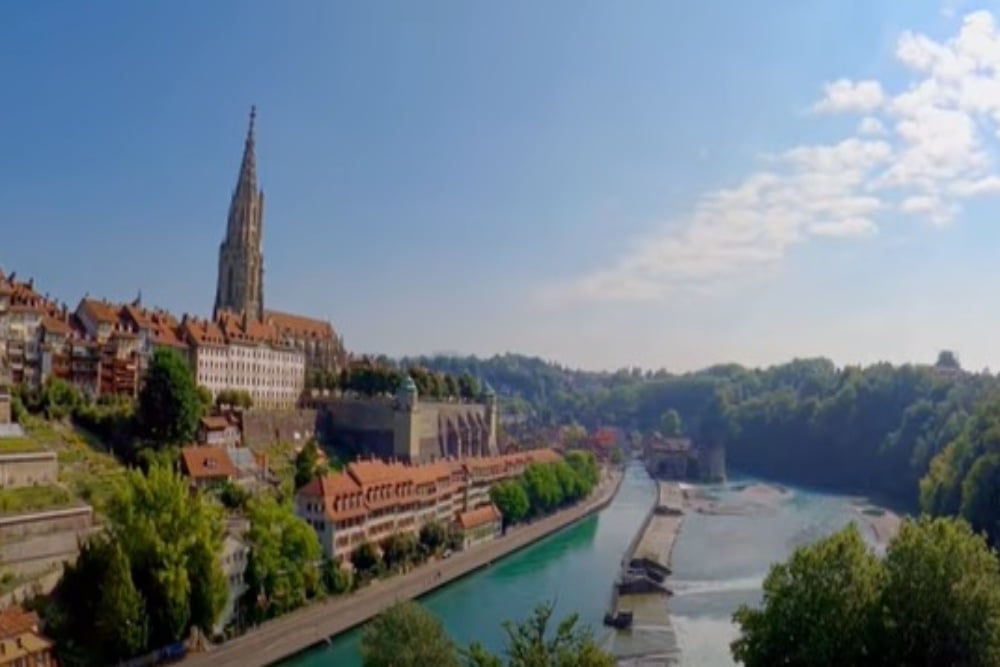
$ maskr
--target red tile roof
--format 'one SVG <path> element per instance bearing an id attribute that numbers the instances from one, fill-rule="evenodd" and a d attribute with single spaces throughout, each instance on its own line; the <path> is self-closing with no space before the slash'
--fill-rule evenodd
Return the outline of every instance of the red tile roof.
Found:
<path id="1" fill-rule="evenodd" d="M 67 321 L 50 316 L 44 316 L 40 325 L 45 329 L 46 332 L 66 336 L 72 335 L 73 331 L 70 325 Z"/>
<path id="2" fill-rule="evenodd" d="M 210 446 L 190 446 L 182 448 L 181 453 L 183 469 L 188 476 L 196 480 L 204 480 L 230 478 L 237 475 L 237 470 L 224 449 Z"/>
<path id="3" fill-rule="evenodd" d="M 273 323 L 283 335 L 289 335 L 295 337 L 326 339 L 333 339 L 335 335 L 332 325 L 328 322 L 312 318 L 281 312 L 267 310 L 265 314 L 265 319 Z"/>
<path id="4" fill-rule="evenodd" d="M 94 299 L 84 298 L 81 302 L 80 306 L 95 322 L 113 324 L 119 320 L 119 309 L 111 303 Z"/>
<path id="5" fill-rule="evenodd" d="M 502 520 L 502 515 L 494 505 L 490 504 L 485 506 L 477 508 L 461 513 L 458 518 L 458 524 L 462 529 L 467 530 L 476 528 Z"/>
<path id="6" fill-rule="evenodd" d="M 220 415 L 214 416 L 201 417 L 201 425 L 208 430 L 224 430 L 230 426 L 230 422 L 227 417 Z"/>
<path id="7" fill-rule="evenodd" d="M 13 605 L 3 609 L 0 613 L 0 639 L 5 639 L 28 632 L 38 632 L 40 619 L 37 613 L 26 611 L 18 605 Z"/>

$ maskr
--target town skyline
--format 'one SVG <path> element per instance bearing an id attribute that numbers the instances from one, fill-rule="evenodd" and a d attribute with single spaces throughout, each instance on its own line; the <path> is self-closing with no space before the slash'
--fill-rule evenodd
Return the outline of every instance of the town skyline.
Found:
<path id="1" fill-rule="evenodd" d="M 991 294 L 984 272 L 1000 258 L 1000 234 L 989 221 L 997 187 L 992 124 L 1000 45 L 991 3 L 952 3 L 916 9 L 875 2 L 863 13 L 819 1 L 811 8 L 829 17 L 822 44 L 845 43 L 841 55 L 806 50 L 796 64 L 786 64 L 787 49 L 818 39 L 802 13 L 751 19 L 760 29 L 739 42 L 758 73 L 743 84 L 726 59 L 697 51 L 713 18 L 724 34 L 752 18 L 713 2 L 693 15 L 686 40 L 661 23 L 670 13 L 652 4 L 613 20 L 597 5 L 582 5 L 573 15 L 575 29 L 548 43 L 561 12 L 542 10 L 532 31 L 519 22 L 530 8 L 516 4 L 503 16 L 487 10 L 385 12 L 337 7 L 298 17 L 259 5 L 236 19 L 233 3 L 205 9 L 206 27 L 183 26 L 180 11 L 120 7 L 116 24 L 100 27 L 100 18 L 38 7 L 17 9 L 4 29 L 0 72 L 21 58 L 32 63 L 14 82 L 5 129 L 0 129 L 0 217 L 9 223 L 0 265 L 71 305 L 84 294 L 127 303 L 141 290 L 145 302 L 180 313 L 210 314 L 220 240 L 249 107 L 258 106 L 259 183 L 268 196 L 264 225 L 265 303 L 330 321 L 351 351 L 402 356 L 449 351 L 482 356 L 514 351 L 589 370 L 636 366 L 684 371 L 720 362 L 764 365 L 802 356 L 828 356 L 838 363 L 932 361 L 938 349 L 955 349 L 966 368 L 1000 367 L 989 333 L 1000 321 L 985 306 Z M 234 75 L 241 44 L 273 24 L 304 43 L 287 50 L 262 42 L 262 65 Z M 206 25 L 239 19 L 248 37 L 212 45 Z M 675 100 L 668 87 L 714 80 L 697 105 Z M 203 58 L 181 57 L 173 43 L 192 39 Z M 697 67 L 666 67 L 689 53 L 706 55 Z M 741 117 L 702 107 L 716 102 L 745 107 Z M 475 44 L 459 35 L 482 33 L 495 24 L 498 36 Z M 524 57 L 501 57 L 513 37 L 524 43 Z M 124 25 L 131 39 L 93 48 Z M 58 47 L 49 47 L 78 21 L 86 28 Z M 459 53 L 470 63 L 428 74 Z M 334 25 L 343 18 L 363 35 L 351 37 Z M 715 134 L 693 119 L 711 115 Z M 68 48 L 87 55 L 69 64 Z M 640 24 L 660 25 L 672 39 Z M 412 99 L 419 85 L 432 94 Z M 107 95 L 80 95 L 84 86 Z M 219 59 L 197 74 L 209 55 Z"/>

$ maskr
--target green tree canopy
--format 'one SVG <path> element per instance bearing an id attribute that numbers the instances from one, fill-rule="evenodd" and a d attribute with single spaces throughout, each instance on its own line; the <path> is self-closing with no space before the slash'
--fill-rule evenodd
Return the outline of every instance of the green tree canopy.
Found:
<path id="1" fill-rule="evenodd" d="M 318 463 L 319 452 L 318 445 L 315 439 L 310 439 L 305 443 L 297 454 L 294 461 L 295 473 L 294 478 L 295 488 L 298 489 L 304 486 L 322 472 Z"/>
<path id="2" fill-rule="evenodd" d="M 506 480 L 493 485 L 490 490 L 491 499 L 503 516 L 504 525 L 516 524 L 526 518 L 530 510 L 530 501 L 523 485 L 517 480 Z"/>
<path id="3" fill-rule="evenodd" d="M 887 574 L 881 606 L 886 612 L 880 634 L 886 639 L 885 665 L 1000 665 L 1000 564 L 982 537 L 974 534 L 967 522 L 940 518 L 916 522 L 905 521 L 898 535 L 888 547 L 885 562 Z"/>
<path id="4" fill-rule="evenodd" d="M 677 411 L 672 408 L 663 413 L 660 419 L 659 429 L 662 435 L 669 437 L 680 436 L 683 430 L 681 417 Z"/>
<path id="5" fill-rule="evenodd" d="M 362 667 L 461 667 L 456 646 L 446 633 L 438 619 L 414 602 L 401 602 L 385 610 L 363 628 L 361 644 Z"/>
<path id="6" fill-rule="evenodd" d="M 381 544 L 384 564 L 391 570 L 397 570 L 403 568 L 416 559 L 419 553 L 419 542 L 417 536 L 407 532 L 396 532 L 385 538 Z"/>
<path id="7" fill-rule="evenodd" d="M 448 535 L 447 527 L 439 521 L 432 519 L 422 525 L 419 534 L 419 542 L 430 555 L 438 552 L 443 548 L 446 543 Z"/>
<path id="8" fill-rule="evenodd" d="M 172 349 L 160 348 L 155 351 L 146 374 L 139 398 L 137 415 L 141 433 L 148 441 L 156 445 L 184 445 L 194 440 L 199 420 L 203 414 L 203 407 L 192 372 L 182 357 Z"/>
<path id="9" fill-rule="evenodd" d="M 226 580 L 217 557 L 221 550 L 224 527 L 221 509 L 200 494 L 190 493 L 187 480 L 167 467 L 153 465 L 146 474 L 136 470 L 128 472 L 125 482 L 110 502 L 108 512 L 108 533 L 128 557 L 138 591 L 146 601 L 151 645 L 159 646 L 184 638 L 192 625 L 209 632 L 225 602 Z"/>
<path id="10" fill-rule="evenodd" d="M 106 531 L 83 546 L 76 564 L 67 567 L 44 613 L 50 633 L 68 655 L 81 657 L 85 664 L 109 664 L 185 638 L 193 626 L 209 632 L 224 605 L 227 588 L 219 557 L 224 528 L 220 509 L 197 494 L 191 494 L 186 481 L 168 468 L 153 465 L 146 474 L 138 470 L 129 471 L 108 505 Z"/>
<path id="11" fill-rule="evenodd" d="M 253 498 L 247 506 L 251 527 L 245 537 L 250 549 L 245 576 L 248 588 L 245 604 L 251 616 L 270 617 L 282 614 L 299 607 L 318 592 L 320 586 L 322 550 L 315 532 L 305 521 L 295 515 L 290 505 L 280 504 L 271 496 L 261 495 Z M 258 604 L 261 595 L 265 605 Z"/>
<path id="12" fill-rule="evenodd" d="M 747 667 L 770 667 L 777 665 L 863 665 L 872 650 L 872 642 L 876 639 L 874 614 L 882 587 L 883 570 L 852 524 L 841 531 L 807 546 L 797 549 L 788 562 L 774 566 L 764 581 L 762 607 L 758 610 L 743 605 L 734 615 L 734 621 L 741 627 L 742 635 L 731 645 L 734 659 Z"/>
<path id="13" fill-rule="evenodd" d="M 550 625 L 554 610 L 553 604 L 541 604 L 535 608 L 532 615 L 524 621 L 513 623 L 508 621 L 503 623 L 506 638 L 504 654 L 505 660 L 490 654 L 479 643 L 474 643 L 467 652 L 470 667 L 613 667 L 615 659 L 602 650 L 594 640 L 590 629 L 578 626 L 578 617 L 575 613 L 565 618 L 553 629 Z"/>
<path id="14" fill-rule="evenodd" d="M 382 558 L 376 546 L 370 542 L 366 541 L 356 547 L 351 553 L 350 560 L 357 573 L 361 576 L 370 576 L 376 574 L 382 564 Z"/>
<path id="15" fill-rule="evenodd" d="M 903 665 L 954 665 L 983 666 L 1000 664 L 1000 569 L 995 552 L 963 520 L 926 518 L 904 522 L 897 537 L 890 544 L 883 562 L 870 552 L 852 526 L 809 546 L 799 547 L 787 563 L 776 565 L 765 580 L 763 604 L 758 610 L 743 606 L 733 615 L 742 635 L 731 644 L 734 658 L 748 667 L 779 665 L 865 665 L 888 667 Z"/>

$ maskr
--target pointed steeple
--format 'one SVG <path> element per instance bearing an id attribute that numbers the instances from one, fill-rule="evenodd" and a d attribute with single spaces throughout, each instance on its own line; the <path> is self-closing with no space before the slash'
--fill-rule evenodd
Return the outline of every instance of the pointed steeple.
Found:
<path id="1" fill-rule="evenodd" d="M 256 106 L 252 105 L 250 110 L 249 123 L 245 142 L 245 146 L 236 191 L 238 193 L 244 192 L 257 194 L 256 167 L 255 144 L 255 130 Z"/>
<path id="2" fill-rule="evenodd" d="M 255 143 L 256 106 L 252 106 L 238 180 L 230 204 L 225 237 L 220 247 L 219 272 L 214 312 L 225 310 L 246 314 L 250 320 L 257 320 L 263 317 L 263 195 L 257 186 Z"/>

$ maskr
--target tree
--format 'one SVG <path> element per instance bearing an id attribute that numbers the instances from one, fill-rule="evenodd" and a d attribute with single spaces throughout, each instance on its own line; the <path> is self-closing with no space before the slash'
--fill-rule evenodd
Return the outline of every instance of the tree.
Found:
<path id="1" fill-rule="evenodd" d="M 917 522 L 905 521 L 897 537 L 889 545 L 885 560 L 887 576 L 881 604 L 886 613 L 882 635 L 886 641 L 883 665 L 1000 665 L 1000 569 L 996 555 L 981 536 L 975 535 L 965 521 L 924 518 Z"/>
<path id="2" fill-rule="evenodd" d="M 469 373 L 463 373 L 458 379 L 457 384 L 458 392 L 460 397 L 467 400 L 473 400 L 478 398 L 480 394 L 479 382 Z"/>
<path id="3" fill-rule="evenodd" d="M 402 602 L 386 609 L 363 628 L 361 642 L 362 667 L 461 667 L 456 646 L 447 635 L 438 619 L 414 602 Z"/>
<path id="4" fill-rule="evenodd" d="M 957 370 L 962 370 L 957 356 L 952 350 L 943 350 L 939 352 L 935 366 L 940 369 Z"/>
<path id="5" fill-rule="evenodd" d="M 566 453 L 564 459 L 567 464 L 579 475 L 585 486 L 585 494 L 590 492 L 600 481 L 600 467 L 593 453 L 585 450 L 574 450 Z"/>
<path id="6" fill-rule="evenodd" d="M 506 636 L 505 654 L 507 667 L 613 667 L 615 661 L 613 657 L 602 650 L 594 640 L 589 628 L 577 626 L 578 618 L 576 614 L 570 615 L 560 622 L 550 637 L 549 626 L 554 610 L 554 605 L 548 603 L 539 605 L 528 619 L 518 623 L 504 622 L 503 626 Z M 473 643 L 466 654 L 470 667 L 504 667 L 501 659 L 488 653 L 479 643 Z"/>
<path id="7" fill-rule="evenodd" d="M 67 567 L 45 611 L 48 630 L 66 653 L 81 657 L 86 664 L 110 664 L 184 638 L 193 626 L 209 631 L 226 599 L 226 581 L 218 559 L 224 528 L 220 510 L 198 494 L 191 495 L 186 481 L 167 468 L 154 466 L 145 474 L 135 469 L 128 472 L 107 506 L 106 532 L 83 545 L 76 563 Z"/>
<path id="8" fill-rule="evenodd" d="M 323 574 L 324 576 L 324 586 L 329 593 L 338 595 L 350 592 L 354 583 L 351 571 L 343 566 L 338 560 L 327 560 L 324 564 Z"/>
<path id="9" fill-rule="evenodd" d="M 219 491 L 219 499 L 226 508 L 230 510 L 239 510 L 244 509 L 251 497 L 250 491 L 245 488 L 231 481 L 227 480 L 222 485 Z"/>
<path id="10" fill-rule="evenodd" d="M 101 645 L 101 655 L 110 663 L 126 659 L 141 653 L 147 646 L 148 629 L 145 602 L 133 582 L 128 560 L 118 543 L 106 543 L 96 548 L 102 550 L 101 558 L 105 560 L 94 622 L 94 627 Z"/>
<path id="11" fill-rule="evenodd" d="M 252 396 L 247 390 L 241 389 L 224 389 L 218 392 L 215 402 L 216 406 L 220 408 L 225 407 L 247 409 L 253 406 L 253 400 Z"/>
<path id="12" fill-rule="evenodd" d="M 350 559 L 352 564 L 359 576 L 364 577 L 376 575 L 382 564 L 382 559 L 375 545 L 370 542 L 363 542 L 351 552 Z"/>
<path id="13" fill-rule="evenodd" d="M 201 412 L 203 415 L 209 413 L 213 405 L 212 391 L 201 385 L 197 385 L 196 389 L 201 407 Z"/>
<path id="14" fill-rule="evenodd" d="M 762 608 L 754 609 L 744 605 L 734 613 L 734 622 L 741 628 L 741 635 L 731 646 L 734 659 L 747 667 L 770 667 L 774 665 L 864 665 L 875 641 L 875 613 L 882 585 L 883 572 L 877 559 L 868 549 L 853 523 L 843 530 L 817 542 L 797 549 L 788 562 L 774 566 L 765 580 Z"/>
<path id="15" fill-rule="evenodd" d="M 142 435 L 155 446 L 186 444 L 194 440 L 199 420 L 203 414 L 202 403 L 190 368 L 179 354 L 167 348 L 155 350 L 139 396 L 138 417 Z"/>
<path id="16" fill-rule="evenodd" d="M 415 535 L 408 532 L 396 532 L 384 539 L 381 546 L 385 565 L 391 570 L 398 570 L 403 568 L 415 558 L 419 551 L 419 543 Z"/>
<path id="17" fill-rule="evenodd" d="M 290 505 L 278 503 L 273 497 L 262 495 L 253 498 L 248 505 L 248 515 L 251 525 L 245 537 L 250 549 L 245 575 L 248 589 L 244 605 L 252 616 L 268 618 L 286 613 L 301 606 L 319 591 L 322 550 L 315 532 L 305 521 L 295 515 Z M 256 602 L 262 593 L 267 603 L 262 608 Z"/>
<path id="18" fill-rule="evenodd" d="M 528 514 L 531 508 L 528 496 L 523 485 L 515 480 L 506 480 L 493 485 L 490 490 L 490 496 L 493 503 L 499 510 L 503 516 L 504 526 L 508 526 L 522 521 Z"/>
<path id="19" fill-rule="evenodd" d="M 316 476 L 319 469 L 318 461 L 319 451 L 317 443 L 313 438 L 305 443 L 297 454 L 294 461 L 295 469 L 295 476 L 294 478 L 295 488 L 298 489 L 310 482 Z"/>
<path id="20" fill-rule="evenodd" d="M 184 638 L 193 625 L 209 632 L 225 601 L 226 579 L 216 555 L 221 551 L 224 528 L 221 510 L 201 495 L 190 493 L 187 480 L 168 468 L 154 465 L 145 474 L 137 470 L 130 471 L 108 505 L 108 533 L 111 541 L 120 545 L 130 564 L 135 584 L 146 603 L 150 634 L 149 643 L 154 646 L 161 646 Z"/>
<path id="21" fill-rule="evenodd" d="M 419 534 L 419 539 L 420 543 L 429 554 L 434 554 L 440 551 L 446 543 L 447 537 L 447 528 L 439 521 L 432 519 L 422 525 Z"/>
<path id="22" fill-rule="evenodd" d="M 897 537 L 890 542 L 884 562 L 871 553 L 852 526 L 814 544 L 799 548 L 787 563 L 774 566 L 765 581 L 763 605 L 761 609 L 740 608 L 734 616 L 742 635 L 732 644 L 733 658 L 747 666 L 841 664 L 893 667 L 900 665 L 1000 665 L 1000 564 L 982 536 L 975 535 L 964 520 L 922 518 L 918 521 L 905 521 Z"/>
<path id="23" fill-rule="evenodd" d="M 661 415 L 659 428 L 662 435 L 669 437 L 673 437 L 681 435 L 682 431 L 682 422 L 680 416 L 677 411 L 673 409 L 669 409 Z"/>
<path id="24" fill-rule="evenodd" d="M 563 499 L 561 487 L 553 467 L 544 464 L 532 463 L 527 466 L 522 476 L 521 481 L 529 499 L 532 514 L 537 515 L 548 513 L 557 508 Z"/>

